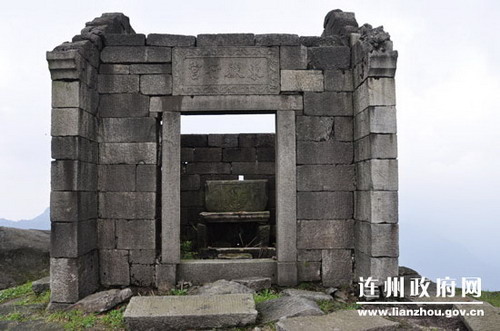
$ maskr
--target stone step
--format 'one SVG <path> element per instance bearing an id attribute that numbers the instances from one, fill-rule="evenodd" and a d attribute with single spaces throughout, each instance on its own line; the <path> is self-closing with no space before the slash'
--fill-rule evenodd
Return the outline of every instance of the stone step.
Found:
<path id="1" fill-rule="evenodd" d="M 230 294 L 226 295 L 200 296 L 199 295 L 189 296 L 137 296 L 132 298 L 125 311 L 124 317 L 129 330 L 171 330 L 204 329 L 232 327 L 242 326 L 255 323 L 258 314 L 255 308 L 255 303 L 251 294 Z"/>

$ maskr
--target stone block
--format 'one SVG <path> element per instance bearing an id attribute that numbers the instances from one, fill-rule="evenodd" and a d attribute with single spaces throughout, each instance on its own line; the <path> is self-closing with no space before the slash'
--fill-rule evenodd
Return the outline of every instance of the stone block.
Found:
<path id="1" fill-rule="evenodd" d="M 299 248 L 297 256 L 297 260 L 303 262 L 307 261 L 308 262 L 320 262 L 322 258 L 322 250 L 318 250 L 300 249 Z"/>
<path id="2" fill-rule="evenodd" d="M 85 162 L 93 163 L 97 163 L 98 148 L 98 144 L 96 142 L 77 136 L 65 136 L 63 137 L 53 137 L 51 141 L 51 158 L 59 160 L 77 160 Z"/>
<path id="3" fill-rule="evenodd" d="M 300 45 L 302 46 L 284 46 L 280 47 L 280 68 L 283 70 L 300 70 L 307 69 L 307 47 Z"/>
<path id="4" fill-rule="evenodd" d="M 326 46 L 322 47 L 308 47 L 308 56 L 309 68 L 314 69 L 328 70 L 337 69 L 349 69 L 351 60 L 350 53 L 350 48 L 346 46 Z"/>
<path id="5" fill-rule="evenodd" d="M 194 148 L 181 148 L 181 162 L 183 163 L 190 162 L 194 161 Z"/>
<path id="6" fill-rule="evenodd" d="M 156 216 L 156 194 L 152 192 L 107 192 L 105 193 L 99 193 L 99 217 L 102 218 L 129 219 L 154 219 Z"/>
<path id="7" fill-rule="evenodd" d="M 325 141 L 333 138 L 334 117 L 307 116 L 296 116 L 296 136 L 298 141 L 302 140 L 305 141 Z"/>
<path id="8" fill-rule="evenodd" d="M 99 68 L 99 72 L 100 74 L 113 75 L 126 75 L 130 74 L 130 65 L 116 64 L 101 64 Z"/>
<path id="9" fill-rule="evenodd" d="M 300 36 L 300 44 L 305 46 L 308 47 L 314 47 L 335 46 L 340 46 L 342 45 L 341 40 L 340 42 L 338 38 L 331 36 Z"/>
<path id="10" fill-rule="evenodd" d="M 395 93 L 395 83 L 393 78 L 368 78 L 354 91 L 353 100 L 353 104 L 354 114 L 357 114 L 369 107 L 374 106 L 395 106 L 396 102 Z"/>
<path id="11" fill-rule="evenodd" d="M 203 207 L 205 204 L 204 196 L 204 192 L 202 191 L 184 191 L 182 192 L 181 193 L 181 202 L 183 207 Z"/>
<path id="12" fill-rule="evenodd" d="M 199 148 L 195 148 L 194 150 L 193 161 L 196 162 L 221 162 L 222 160 L 222 149 L 220 148 L 205 147 L 201 147 Z"/>
<path id="13" fill-rule="evenodd" d="M 95 219 L 97 216 L 97 196 L 95 192 L 85 192 L 63 191 L 52 191 L 50 197 L 50 217 L 52 222 L 76 222 L 91 219 Z"/>
<path id="14" fill-rule="evenodd" d="M 96 239 L 96 220 L 88 220 L 84 221 L 72 222 L 67 223 L 51 222 L 51 235 L 50 256 L 53 258 L 76 258 L 85 254 L 97 248 Z"/>
<path id="15" fill-rule="evenodd" d="M 52 81 L 52 108 L 86 108 L 85 101 L 85 89 L 84 85 L 77 81 Z"/>
<path id="16" fill-rule="evenodd" d="M 131 64 L 130 67 L 130 74 L 138 74 L 142 75 L 147 74 L 171 74 L 172 72 L 172 65 L 169 63 L 165 64 Z"/>
<path id="17" fill-rule="evenodd" d="M 104 44 L 107 46 L 144 46 L 146 38 L 144 34 L 106 34 L 104 38 Z"/>
<path id="18" fill-rule="evenodd" d="M 397 160 L 369 160 L 367 161 L 359 162 L 356 164 L 357 168 L 357 185 L 358 190 L 369 190 L 392 191 L 398 191 L 398 164 Z"/>
<path id="19" fill-rule="evenodd" d="M 283 320 L 294 319 L 290 317 L 307 316 L 316 316 L 324 314 L 319 308 L 316 302 L 299 296 L 284 296 L 279 298 L 273 299 L 258 303 L 257 306 L 260 316 L 260 321 L 263 325 L 271 322 L 275 322 L 279 320 Z"/>
<path id="20" fill-rule="evenodd" d="M 258 46 L 298 46 L 300 43 L 298 35 L 292 34 L 259 34 L 255 36 L 255 45 Z"/>
<path id="21" fill-rule="evenodd" d="M 121 142 L 125 143 L 146 142 L 158 142 L 158 137 L 159 127 L 157 119 L 146 117 L 142 118 L 133 117 L 129 118 L 102 118 L 99 128 L 99 141 L 108 143 Z"/>
<path id="22" fill-rule="evenodd" d="M 360 220 L 367 221 L 371 223 L 398 223 L 398 193 L 394 191 L 355 191 L 355 219 Z"/>
<path id="23" fill-rule="evenodd" d="M 322 93 L 306 92 L 304 95 L 304 115 L 321 116 L 352 116 L 353 112 L 352 103 L 352 94 L 343 92 L 326 92 Z"/>
<path id="24" fill-rule="evenodd" d="M 98 77 L 98 93 L 132 93 L 139 92 L 139 75 L 116 75 L 100 74 Z"/>
<path id="25" fill-rule="evenodd" d="M 141 192 L 157 192 L 159 184 L 159 166 L 155 165 L 137 165 L 136 170 L 136 191 Z"/>
<path id="26" fill-rule="evenodd" d="M 252 162 L 256 161 L 256 152 L 255 148 L 227 148 L 223 149 L 223 156 L 222 160 L 225 162 L 234 162 L 232 161 L 241 162 Z"/>
<path id="27" fill-rule="evenodd" d="M 155 284 L 155 266 L 153 265 L 135 264 L 131 264 L 130 269 L 131 285 L 142 287 L 153 287 Z"/>
<path id="28" fill-rule="evenodd" d="M 155 264 L 156 260 L 156 250 L 152 249 L 134 249 L 129 251 L 129 263 L 136 264 Z"/>
<path id="29" fill-rule="evenodd" d="M 115 220 L 116 234 L 117 249 L 155 249 L 156 237 L 155 220 Z"/>
<path id="30" fill-rule="evenodd" d="M 191 47 L 195 46 L 196 40 L 195 36 L 182 35 L 168 34 L 149 34 L 147 37 L 146 44 L 152 46 L 181 47 L 179 46 L 186 47 Z"/>
<path id="31" fill-rule="evenodd" d="M 355 162 L 371 159 L 393 159 L 397 158 L 397 140 L 395 134 L 371 134 L 362 138 L 355 143 L 355 153 L 354 158 Z"/>
<path id="32" fill-rule="evenodd" d="M 227 163 L 217 162 L 219 163 L 209 162 L 205 162 L 203 163 L 188 163 L 186 169 L 187 174 L 231 174 L 231 164 Z"/>
<path id="33" fill-rule="evenodd" d="M 231 173 L 237 175 L 250 175 L 254 174 L 267 175 L 271 175 L 275 174 L 275 162 L 232 162 Z"/>
<path id="34" fill-rule="evenodd" d="M 208 135 L 187 134 L 183 134 L 182 136 L 181 134 L 181 145 L 183 148 L 186 147 L 207 147 L 208 145 Z"/>
<path id="35" fill-rule="evenodd" d="M 76 108 L 52 108 L 51 123 L 51 136 L 79 136 L 94 141 L 96 140 L 96 135 L 97 121 L 95 117 L 82 109 Z"/>
<path id="36" fill-rule="evenodd" d="M 359 86 L 366 78 L 371 77 L 377 78 L 384 77 L 394 78 L 396 70 L 398 53 L 395 51 L 382 52 L 377 51 L 371 52 L 364 56 L 361 63 L 358 63 L 354 68 L 354 81 L 355 87 Z"/>
<path id="37" fill-rule="evenodd" d="M 214 46 L 254 46 L 254 34 L 201 34 L 197 36 L 196 43 L 197 47 Z"/>
<path id="38" fill-rule="evenodd" d="M 297 164 L 351 164 L 353 161 L 353 143 L 345 142 L 338 142 L 334 140 L 329 140 L 327 141 L 318 142 L 312 141 L 297 141 Z"/>
<path id="39" fill-rule="evenodd" d="M 176 274 L 177 264 L 156 264 L 156 286 L 159 290 L 164 291 L 171 290 L 169 289 L 175 288 L 176 284 Z"/>
<path id="40" fill-rule="evenodd" d="M 353 118 L 349 116 L 350 117 L 337 117 L 335 118 L 334 127 L 334 135 L 337 140 L 340 141 L 350 142 L 353 141 Z"/>
<path id="41" fill-rule="evenodd" d="M 354 127 L 354 139 L 359 139 L 372 133 L 382 133 L 389 134 L 397 132 L 396 117 L 396 108 L 392 105 L 387 107 L 369 107 L 355 116 Z"/>
<path id="42" fill-rule="evenodd" d="M 321 262 L 312 262 L 305 261 L 297 263 L 298 281 L 301 282 L 311 282 L 320 281 L 321 279 Z"/>
<path id="43" fill-rule="evenodd" d="M 78 161 L 62 160 L 60 161 L 53 161 L 51 164 L 51 185 L 52 191 L 95 191 L 97 188 L 97 168 L 95 164 Z"/>
<path id="44" fill-rule="evenodd" d="M 398 225 L 396 224 L 375 224 L 362 221 L 358 221 L 356 224 L 355 236 L 356 240 L 356 250 L 373 257 L 398 257 L 399 253 L 399 249 L 398 242 L 399 244 Z"/>
<path id="45" fill-rule="evenodd" d="M 385 280 L 389 277 L 398 277 L 398 258 L 392 257 L 372 257 L 356 250 L 355 255 L 356 264 L 355 269 L 355 279 L 359 279 L 359 277 L 364 277 L 365 279 L 368 277 L 372 277 L 377 285 L 382 285 Z"/>
<path id="46" fill-rule="evenodd" d="M 301 166 L 297 166 L 297 191 L 354 191 L 356 179 L 355 174 L 355 165 L 303 165 Z"/>
<path id="47" fill-rule="evenodd" d="M 101 143 L 99 146 L 99 160 L 100 164 L 157 164 L 157 143 L 145 142 L 147 143 Z"/>
<path id="48" fill-rule="evenodd" d="M 324 90 L 324 79 L 323 74 L 321 70 L 281 70 L 281 90 L 285 91 L 308 92 L 306 91 L 321 92 Z"/>
<path id="49" fill-rule="evenodd" d="M 297 267 L 296 262 L 282 262 L 278 261 L 277 266 L 277 284 L 280 286 L 296 286 L 298 281 L 297 276 L 298 278 Z"/>
<path id="50" fill-rule="evenodd" d="M 112 117 L 147 117 L 149 114 L 149 97 L 138 94 L 130 94 L 120 94 L 102 95 L 100 99 L 99 108 L 99 114 L 101 118 Z"/>
<path id="51" fill-rule="evenodd" d="M 325 287 L 338 287 L 351 285 L 353 281 L 353 266 L 352 251 L 343 249 L 336 249 L 332 250 L 322 250 L 322 285 Z"/>
<path id="52" fill-rule="evenodd" d="M 126 286 L 130 285 L 130 275 L 128 259 L 128 251 L 124 250 L 113 250 L 99 250 L 100 277 L 100 281 L 102 285 L 107 286 Z"/>
<path id="53" fill-rule="evenodd" d="M 239 147 L 246 148 L 254 147 L 258 148 L 265 147 L 270 147 L 275 148 L 275 138 L 276 140 L 275 134 L 239 134 Z"/>
<path id="54" fill-rule="evenodd" d="M 159 75 L 141 75 L 140 90 L 142 94 L 151 95 L 167 95 L 172 94 L 172 75 L 163 75 L 157 74 Z"/>
<path id="55" fill-rule="evenodd" d="M 116 241 L 115 220 L 113 219 L 97 219 L 97 246 L 99 250 L 106 249 L 116 249 Z"/>
<path id="56" fill-rule="evenodd" d="M 275 149 L 273 148 L 258 148 L 256 149 L 257 157 L 257 161 L 260 162 L 274 162 L 275 160 Z"/>
<path id="57" fill-rule="evenodd" d="M 302 220 L 298 221 L 297 234 L 297 248 L 302 249 L 347 249 L 354 248 L 354 220 L 312 220 L 310 221 Z"/>
<path id="58" fill-rule="evenodd" d="M 122 46 L 108 46 L 103 49 L 100 56 L 103 63 L 147 63 L 172 62 L 172 52 L 170 47 L 152 47 Z"/>
<path id="59" fill-rule="evenodd" d="M 232 148 L 238 147 L 238 135 L 236 134 L 209 134 L 208 137 L 208 146 L 211 147 Z"/>
<path id="60" fill-rule="evenodd" d="M 128 165 L 118 164 L 116 165 L 98 165 L 98 190 L 102 192 L 118 192 L 135 191 L 136 185 L 135 181 L 136 177 L 136 165 Z"/>
<path id="61" fill-rule="evenodd" d="M 332 70 L 324 70 L 325 87 L 325 91 L 346 92 L 352 92 L 354 88 L 353 83 L 353 75 L 351 70 L 341 69 L 336 69 Z"/>

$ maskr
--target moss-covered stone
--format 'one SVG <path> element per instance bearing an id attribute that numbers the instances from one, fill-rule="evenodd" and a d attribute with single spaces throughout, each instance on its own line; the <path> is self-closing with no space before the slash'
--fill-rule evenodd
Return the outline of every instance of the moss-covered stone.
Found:
<path id="1" fill-rule="evenodd" d="M 205 202 L 207 211 L 216 212 L 258 211 L 262 211 L 266 209 L 268 199 L 267 188 L 267 180 L 245 180 L 241 181 L 235 180 L 217 180 L 206 182 L 205 192 Z"/>

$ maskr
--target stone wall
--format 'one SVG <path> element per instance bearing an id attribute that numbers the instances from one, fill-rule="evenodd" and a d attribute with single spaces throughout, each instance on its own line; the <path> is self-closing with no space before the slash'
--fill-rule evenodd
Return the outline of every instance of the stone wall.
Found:
<path id="1" fill-rule="evenodd" d="M 271 211 L 270 224 L 275 225 L 275 134 L 205 134 L 181 135 L 181 227 L 181 240 L 188 240 L 196 242 L 196 234 L 194 230 L 199 219 L 199 213 L 205 210 L 205 181 L 210 180 L 221 180 L 238 179 L 238 175 L 243 175 L 245 179 L 268 179 L 268 205 L 266 210 Z"/>

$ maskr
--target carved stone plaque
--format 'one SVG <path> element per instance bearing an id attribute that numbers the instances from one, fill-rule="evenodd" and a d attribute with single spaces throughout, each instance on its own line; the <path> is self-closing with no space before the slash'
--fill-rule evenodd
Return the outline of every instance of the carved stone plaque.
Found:
<path id="1" fill-rule="evenodd" d="M 173 81 L 173 95 L 206 95 L 251 94 L 279 94 L 280 90 L 279 65 L 279 51 L 277 47 L 202 47 L 198 48 L 174 48 L 172 61 Z"/>

